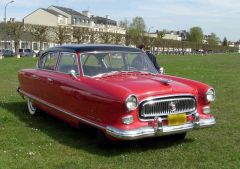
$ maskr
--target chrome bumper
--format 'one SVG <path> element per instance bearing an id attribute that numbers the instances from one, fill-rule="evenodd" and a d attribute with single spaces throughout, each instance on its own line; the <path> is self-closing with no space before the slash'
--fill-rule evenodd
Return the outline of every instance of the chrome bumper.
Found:
<path id="1" fill-rule="evenodd" d="M 119 129 L 109 126 L 106 129 L 106 134 L 107 134 L 115 138 L 123 140 L 132 140 L 144 138 L 149 137 L 153 137 L 181 133 L 194 129 L 210 127 L 214 125 L 216 122 L 214 117 L 213 117 L 209 119 L 201 119 L 200 120 L 198 112 L 193 115 L 196 121 L 182 125 L 176 126 L 170 126 L 172 127 L 162 125 L 162 119 L 159 117 L 155 119 L 154 119 L 157 123 L 157 125 L 155 126 L 144 127 L 131 130 L 123 130 Z"/>

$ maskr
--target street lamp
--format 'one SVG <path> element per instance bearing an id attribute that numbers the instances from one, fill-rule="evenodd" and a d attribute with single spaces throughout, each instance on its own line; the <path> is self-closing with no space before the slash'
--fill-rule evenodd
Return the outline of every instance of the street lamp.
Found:
<path id="1" fill-rule="evenodd" d="M 7 3 L 6 3 L 5 7 L 4 16 L 4 22 L 6 23 L 7 22 L 6 13 L 7 6 L 11 3 L 15 2 L 13 0 L 11 1 Z"/>

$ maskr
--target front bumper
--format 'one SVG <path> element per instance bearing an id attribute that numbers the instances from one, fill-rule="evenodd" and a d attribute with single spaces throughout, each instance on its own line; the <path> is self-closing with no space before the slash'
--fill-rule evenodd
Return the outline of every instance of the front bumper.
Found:
<path id="1" fill-rule="evenodd" d="M 124 130 L 109 126 L 106 129 L 106 134 L 107 134 L 115 138 L 123 140 L 134 140 L 149 137 L 153 137 L 167 135 L 175 134 L 179 133 L 183 133 L 188 131 L 194 129 L 204 128 L 213 126 L 216 122 L 214 117 L 212 117 L 208 119 L 203 119 L 199 118 L 199 115 L 200 114 L 197 113 L 193 114 L 194 118 L 194 122 L 189 122 L 183 125 L 168 127 L 170 126 L 163 126 L 162 121 L 163 120 L 159 117 L 154 119 L 156 121 L 157 125 L 153 126 L 144 127 L 131 130 Z"/>

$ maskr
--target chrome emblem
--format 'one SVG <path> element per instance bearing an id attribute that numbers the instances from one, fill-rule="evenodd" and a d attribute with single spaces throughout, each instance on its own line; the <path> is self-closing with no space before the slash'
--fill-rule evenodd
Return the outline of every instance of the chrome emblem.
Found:
<path id="1" fill-rule="evenodd" d="M 176 110 L 176 103 L 175 102 L 171 102 L 170 101 L 169 106 L 170 111 L 175 112 Z"/>

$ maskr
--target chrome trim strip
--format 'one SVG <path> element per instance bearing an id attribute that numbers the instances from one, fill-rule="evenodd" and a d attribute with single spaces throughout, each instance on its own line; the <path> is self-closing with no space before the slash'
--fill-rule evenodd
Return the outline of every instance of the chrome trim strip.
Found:
<path id="1" fill-rule="evenodd" d="M 201 119 L 199 120 L 200 126 L 200 128 L 204 128 L 211 127 L 211 126 L 216 124 L 216 121 L 214 117 L 213 117 L 209 119 Z"/>
<path id="2" fill-rule="evenodd" d="M 140 106 L 143 102 L 148 101 L 150 101 L 156 99 L 166 98 L 171 97 L 191 97 L 195 98 L 196 102 L 195 101 L 196 105 L 196 111 L 197 109 L 197 97 L 195 95 L 188 93 L 180 93 L 178 94 L 166 95 L 151 97 L 149 97 L 140 101 L 139 104 Z M 150 121 L 154 120 L 152 119 L 142 119 L 140 116 L 140 112 L 138 112 L 138 119 L 143 122 Z M 188 114 L 191 115 L 192 115 L 192 113 L 196 112 L 194 111 L 193 111 Z"/>
<path id="3" fill-rule="evenodd" d="M 83 52 L 80 54 L 86 54 L 91 53 L 89 54 L 93 53 L 92 54 L 107 53 L 114 53 L 118 52 L 123 53 L 133 53 L 138 54 L 139 53 L 140 54 L 145 52 L 138 51 L 140 52 L 126 51 L 122 51 L 114 50 L 110 51 L 109 49 L 109 51 L 107 50 L 105 51 L 93 51 Z"/>
<path id="4" fill-rule="evenodd" d="M 195 122 L 184 124 L 184 125 L 168 127 L 170 126 L 164 126 L 158 125 L 158 127 L 156 130 L 154 127 L 148 126 L 150 127 L 145 127 L 129 130 L 122 130 L 111 126 L 107 126 L 106 130 L 107 134 L 115 138 L 125 140 L 132 140 L 145 138 L 150 137 L 154 137 L 166 135 L 176 134 L 185 132 L 189 131 L 193 129 L 204 128 L 213 126 L 216 122 L 214 117 L 213 117 L 209 119 L 200 119 L 200 121 L 197 121 L 197 117 Z M 197 115 L 198 117 L 198 112 Z"/>
<path id="5" fill-rule="evenodd" d="M 137 107 L 133 110 L 136 110 L 138 108 L 139 104 L 139 100 L 137 96 L 133 94 L 130 94 L 130 96 L 129 94 L 125 100 L 125 106 L 128 112 L 134 111 L 132 110 L 128 110 L 127 105 L 127 100 L 131 97 L 133 96 L 136 97 L 137 101 Z"/>
<path id="6" fill-rule="evenodd" d="M 180 93 L 178 94 L 166 95 L 151 97 L 149 97 L 145 99 L 141 100 L 141 103 L 140 101 L 139 106 L 142 102 L 149 101 L 150 101 L 154 99 L 158 99 L 159 97 L 159 99 L 163 98 L 167 97 L 165 98 L 170 97 L 181 97 L 190 96 L 195 98 L 197 102 L 196 96 L 192 94 L 188 93 Z"/>
<path id="7" fill-rule="evenodd" d="M 86 119 L 76 115 L 65 110 L 61 108 L 50 103 L 47 103 L 47 102 L 32 95 L 20 89 L 18 91 L 24 95 L 36 101 L 49 107 L 57 110 L 67 115 L 77 119 L 81 121 L 96 127 L 102 129 L 106 130 L 105 129 L 105 127 L 94 123 L 90 121 L 86 120 Z"/>
<path id="8" fill-rule="evenodd" d="M 127 53 L 140 54 L 144 54 L 144 52 L 138 52 L 124 51 L 94 51 L 90 52 L 86 52 L 80 53 L 80 57 L 78 58 L 80 58 L 80 62 L 79 66 L 81 69 L 83 77 L 87 77 L 95 79 L 94 78 L 96 77 L 92 76 L 89 76 L 84 74 L 83 68 L 83 64 L 81 59 L 82 57 L 82 55 L 90 54 L 94 54 L 109 53 L 118 53 L 116 52 L 123 53 Z M 158 75 L 158 73 L 157 73 L 153 75 Z M 150 63 L 152 64 L 151 61 Z"/>
<path id="9" fill-rule="evenodd" d="M 189 112 L 193 112 L 196 111 L 197 105 L 196 100 L 192 98 L 188 97 L 187 98 L 181 97 L 179 98 L 163 99 L 159 99 L 159 100 L 157 99 L 148 101 L 142 104 L 140 108 L 141 108 L 141 109 L 140 115 L 144 118 L 146 118 L 156 116 L 164 116 L 170 114 L 177 114 L 185 112 L 185 113 Z M 165 102 L 178 101 L 183 101 L 181 100 L 187 101 L 189 100 L 194 102 L 194 108 L 189 108 L 185 110 L 177 110 L 173 112 L 169 113 L 166 108 L 166 105 L 164 111 L 166 112 L 156 113 L 156 108 L 157 110 L 156 106 L 152 107 L 154 108 L 153 112 L 151 112 L 149 116 L 149 114 L 146 114 L 146 109 L 144 114 L 141 112 L 144 110 L 141 110 L 146 108 L 145 106 L 148 105 L 146 106 L 153 104 L 158 103 L 162 104 L 161 103 Z"/>

